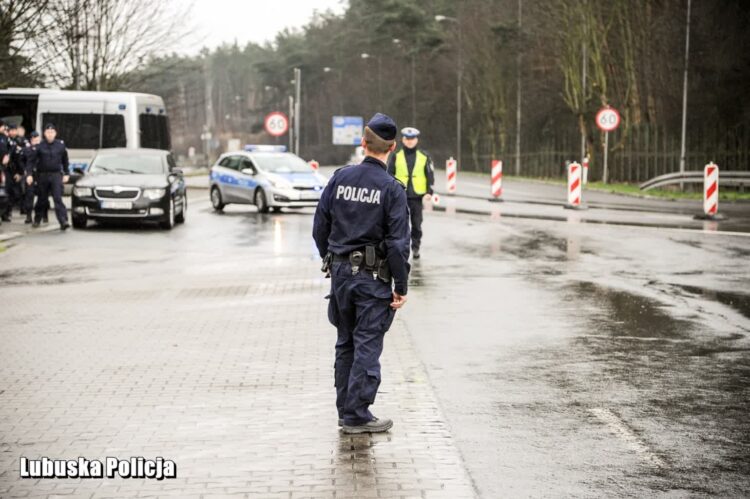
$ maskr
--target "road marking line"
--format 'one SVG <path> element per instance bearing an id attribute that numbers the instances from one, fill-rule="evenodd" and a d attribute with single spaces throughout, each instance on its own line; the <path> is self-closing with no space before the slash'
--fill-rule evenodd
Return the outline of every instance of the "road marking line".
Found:
<path id="1" fill-rule="evenodd" d="M 629 448 L 636 452 L 640 457 L 653 466 L 660 468 L 668 467 L 666 462 L 653 452 L 644 441 L 637 436 L 626 424 L 621 418 L 608 409 L 604 408 L 593 408 L 588 410 L 602 422 L 609 427 L 612 432 L 623 440 Z"/>

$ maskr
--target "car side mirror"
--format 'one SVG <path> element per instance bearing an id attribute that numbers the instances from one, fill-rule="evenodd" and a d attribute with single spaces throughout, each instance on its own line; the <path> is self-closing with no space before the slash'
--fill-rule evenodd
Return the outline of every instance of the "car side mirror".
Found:
<path id="1" fill-rule="evenodd" d="M 85 171 L 80 167 L 74 167 L 73 169 L 72 167 L 72 172 L 79 175 L 85 175 Z"/>
<path id="2" fill-rule="evenodd" d="M 254 169 L 250 168 L 245 168 L 241 170 L 241 173 L 252 176 L 256 175 L 256 171 Z"/>

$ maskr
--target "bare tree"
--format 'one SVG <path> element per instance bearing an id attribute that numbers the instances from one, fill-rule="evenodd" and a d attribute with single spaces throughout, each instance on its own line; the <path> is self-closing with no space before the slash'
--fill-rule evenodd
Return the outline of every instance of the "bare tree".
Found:
<path id="1" fill-rule="evenodd" d="M 123 75 L 139 67 L 156 54 L 174 46 L 178 40 L 186 34 L 187 29 L 183 24 L 186 12 L 179 9 L 175 2 L 169 0 L 158 2 L 143 0 L 59 0 L 50 4 L 41 16 L 45 25 L 50 27 L 34 39 L 35 60 L 44 61 L 43 76 L 51 83 L 76 89 L 105 90 L 117 88 Z"/>
<path id="2" fill-rule="evenodd" d="M 51 2 L 47 0 L 0 0 L 0 88 L 12 85 L 20 85 L 32 83 L 35 79 L 34 71 L 29 70 L 33 64 L 29 49 L 33 40 L 48 28 L 43 18 Z"/>

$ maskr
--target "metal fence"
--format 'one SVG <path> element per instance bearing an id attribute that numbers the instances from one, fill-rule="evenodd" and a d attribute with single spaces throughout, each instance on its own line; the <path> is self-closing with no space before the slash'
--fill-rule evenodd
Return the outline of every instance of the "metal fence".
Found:
<path id="1" fill-rule="evenodd" d="M 644 125 L 626 130 L 620 129 L 610 134 L 609 140 L 608 175 L 610 181 L 640 183 L 656 176 L 679 171 L 680 159 L 680 144 L 679 135 L 659 127 Z M 750 125 L 743 124 L 729 129 L 713 128 L 690 133 L 687 140 L 686 170 L 701 170 L 706 163 L 713 161 L 723 170 L 750 171 Z M 520 174 L 525 176 L 550 178 L 564 176 L 566 161 L 580 161 L 580 136 L 573 130 L 568 134 L 559 134 L 522 146 Z M 493 137 L 484 137 L 473 150 L 470 144 L 466 144 L 462 165 L 463 170 L 486 172 L 490 170 L 491 160 L 500 159 L 504 161 L 504 171 L 508 174 L 515 174 L 515 151 L 492 154 Z M 595 138 L 595 150 L 591 153 L 590 168 L 590 180 L 601 180 L 603 166 L 603 135 L 596 133 Z M 433 155 L 438 165 L 442 165 L 451 152 L 436 149 Z M 515 140 L 513 136 L 507 143 L 514 144 Z"/>

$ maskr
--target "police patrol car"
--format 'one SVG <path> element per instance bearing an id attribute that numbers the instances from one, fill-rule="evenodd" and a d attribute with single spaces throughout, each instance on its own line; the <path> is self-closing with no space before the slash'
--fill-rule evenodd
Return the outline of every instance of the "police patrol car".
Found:
<path id="1" fill-rule="evenodd" d="M 297 208 L 316 206 L 328 179 L 314 170 L 300 157 L 287 151 L 285 146 L 246 145 L 243 151 L 223 154 L 210 169 L 210 198 L 214 209 L 220 211 L 229 203 L 256 205 L 260 213 L 266 213 L 271 209 L 278 212 L 282 207 Z"/>

